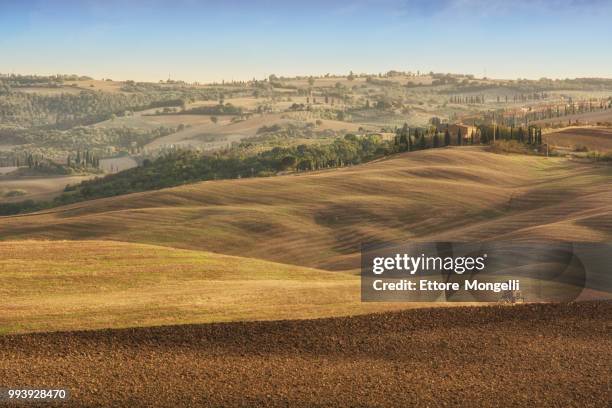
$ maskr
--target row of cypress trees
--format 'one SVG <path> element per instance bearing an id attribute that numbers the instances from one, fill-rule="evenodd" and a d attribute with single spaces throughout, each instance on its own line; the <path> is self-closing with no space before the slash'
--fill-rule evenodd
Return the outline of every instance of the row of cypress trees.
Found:
<path id="1" fill-rule="evenodd" d="M 411 128 L 405 123 L 401 128 L 397 128 L 395 134 L 394 145 L 397 151 L 401 152 L 418 150 L 441 147 L 452 145 L 477 144 L 489 144 L 496 140 L 515 140 L 521 143 L 532 145 L 542 145 L 542 129 L 536 126 L 521 127 L 492 125 L 479 125 L 469 135 L 461 133 L 459 128 L 455 134 L 451 134 L 448 126 L 443 132 L 439 132 L 436 128 Z"/>

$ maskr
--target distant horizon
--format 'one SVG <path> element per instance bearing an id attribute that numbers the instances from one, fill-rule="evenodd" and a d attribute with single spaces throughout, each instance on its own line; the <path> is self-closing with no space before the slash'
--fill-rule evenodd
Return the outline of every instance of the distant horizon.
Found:
<path id="1" fill-rule="evenodd" d="M 223 78 L 220 80 L 207 81 L 203 80 L 187 80 L 172 77 L 163 79 L 144 79 L 133 77 L 126 78 L 106 77 L 98 77 L 86 73 L 66 72 L 49 73 L 33 72 L 0 72 L 0 76 L 8 75 L 50 77 L 55 76 L 72 76 L 87 77 L 99 81 L 110 80 L 114 82 L 123 82 L 130 81 L 146 83 L 157 83 L 171 81 L 202 85 L 237 82 L 247 82 L 255 80 L 260 81 L 267 80 L 269 76 L 257 78 L 252 77 L 248 78 L 231 79 Z M 516 81 L 521 80 L 537 81 L 542 79 L 546 79 L 555 81 L 589 79 L 595 79 L 612 80 L 612 76 L 588 76 L 566 77 L 543 77 L 533 78 L 519 77 L 515 78 L 485 77 L 469 73 L 439 71 L 435 72 L 431 71 L 421 71 L 420 75 L 440 74 L 458 76 L 473 76 L 474 80 Z M 323 78 L 327 75 L 332 78 L 337 77 L 347 77 L 351 71 L 344 73 L 318 73 L 291 75 L 273 72 L 271 73 L 279 78 L 284 78 L 288 79 L 313 77 L 314 78 Z M 354 75 L 359 76 L 377 76 L 380 74 L 384 75 L 391 71 L 416 74 L 418 72 L 407 69 L 391 69 L 386 71 L 376 72 L 359 72 L 353 71 Z"/>
<path id="2" fill-rule="evenodd" d="M 157 0 L 153 2 L 109 0 L 103 3 L 93 0 L 75 1 L 3 0 L 0 19 L 0 72 L 52 75 L 58 72 L 81 72 L 91 77 L 156 82 L 169 78 L 204 83 L 247 80 L 266 77 L 272 74 L 294 77 L 313 73 L 384 72 L 401 67 L 423 72 L 467 72 L 475 76 L 499 79 L 522 78 L 530 79 L 609 78 L 612 64 L 609 41 L 612 36 L 612 3 L 604 0 L 517 0 L 511 3 L 503 0 L 338 0 L 331 2 L 319 0 L 296 4 L 274 0 L 229 0 L 225 1 Z"/>

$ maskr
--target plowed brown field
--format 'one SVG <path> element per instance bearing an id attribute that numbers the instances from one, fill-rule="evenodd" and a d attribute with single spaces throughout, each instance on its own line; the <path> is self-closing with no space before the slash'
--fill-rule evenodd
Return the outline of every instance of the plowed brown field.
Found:
<path id="1" fill-rule="evenodd" d="M 0 384 L 7 387 L 68 387 L 72 394 L 69 406 L 155 407 L 160 406 L 448 406 L 522 406 L 603 407 L 609 403 L 610 389 L 612 302 L 431 309 L 331 319 L 176 326 L 151 328 L 0 336 Z"/>

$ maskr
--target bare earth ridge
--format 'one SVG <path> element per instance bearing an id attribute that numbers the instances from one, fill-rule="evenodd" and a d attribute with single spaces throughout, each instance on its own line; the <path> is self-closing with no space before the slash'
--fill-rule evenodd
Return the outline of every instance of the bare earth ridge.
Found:
<path id="1" fill-rule="evenodd" d="M 500 306 L 413 310 L 361 316 L 312 320 L 234 323 L 1 336 L 0 341 L 0 382 L 6 386 L 68 387 L 72 394 L 70 405 L 91 407 L 104 406 L 378 406 L 459 406 L 524 406 L 603 407 L 609 403 L 612 309 L 610 301 L 565 304 L 529 304 L 511 307 Z"/>

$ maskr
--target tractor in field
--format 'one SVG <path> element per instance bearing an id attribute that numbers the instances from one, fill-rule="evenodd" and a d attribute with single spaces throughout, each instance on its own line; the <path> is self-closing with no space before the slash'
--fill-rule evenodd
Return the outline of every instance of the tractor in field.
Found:
<path id="1" fill-rule="evenodd" d="M 520 290 L 507 290 L 503 292 L 502 293 L 500 301 L 502 303 L 509 303 L 514 304 L 519 303 L 523 303 L 525 302 L 525 298 Z"/>

